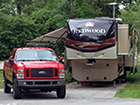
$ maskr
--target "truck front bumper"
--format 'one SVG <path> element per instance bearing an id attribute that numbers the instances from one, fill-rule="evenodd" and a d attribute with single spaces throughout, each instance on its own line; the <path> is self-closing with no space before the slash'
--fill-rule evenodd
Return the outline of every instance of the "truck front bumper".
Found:
<path id="1" fill-rule="evenodd" d="M 65 86 L 65 79 L 47 79 L 35 80 L 31 79 L 33 80 L 30 79 L 30 80 L 23 79 L 25 80 L 17 80 L 16 82 L 17 86 L 23 89 L 55 89 L 59 88 L 63 86 Z"/>

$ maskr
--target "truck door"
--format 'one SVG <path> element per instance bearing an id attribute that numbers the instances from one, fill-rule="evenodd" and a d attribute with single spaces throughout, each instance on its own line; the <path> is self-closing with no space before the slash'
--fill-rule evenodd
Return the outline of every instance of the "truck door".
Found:
<path id="1" fill-rule="evenodd" d="M 13 50 L 10 55 L 9 59 L 5 64 L 5 73 L 7 78 L 11 81 L 12 81 L 12 77 L 13 69 L 13 64 L 10 63 L 10 59 L 14 59 L 15 55 L 15 52 L 17 51 Z"/>

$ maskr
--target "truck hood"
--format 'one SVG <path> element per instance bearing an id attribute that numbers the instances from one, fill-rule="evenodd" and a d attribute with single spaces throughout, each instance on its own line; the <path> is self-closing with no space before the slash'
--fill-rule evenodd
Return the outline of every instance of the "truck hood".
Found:
<path id="1" fill-rule="evenodd" d="M 18 66 L 22 67 L 21 66 L 23 67 L 30 68 L 63 68 L 63 64 L 59 63 L 60 62 L 50 61 L 25 61 L 23 62 L 18 62 Z"/>

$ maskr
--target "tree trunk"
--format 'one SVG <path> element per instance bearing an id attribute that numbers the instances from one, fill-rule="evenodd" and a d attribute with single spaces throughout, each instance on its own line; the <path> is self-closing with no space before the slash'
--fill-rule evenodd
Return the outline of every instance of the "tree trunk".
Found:
<path id="1" fill-rule="evenodd" d="M 71 9 L 70 14 L 74 13 L 73 12 L 74 7 L 73 0 L 70 0 Z"/>
<path id="2" fill-rule="evenodd" d="M 2 0 L 0 0 L 0 6 L 2 6 Z"/>
<path id="3" fill-rule="evenodd" d="M 18 4 L 17 7 L 17 8 L 18 11 L 17 11 L 20 15 L 21 13 L 21 4 Z"/>

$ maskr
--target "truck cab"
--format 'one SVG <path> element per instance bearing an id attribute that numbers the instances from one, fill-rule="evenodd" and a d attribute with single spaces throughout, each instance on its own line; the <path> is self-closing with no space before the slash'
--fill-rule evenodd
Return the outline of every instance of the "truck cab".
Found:
<path id="1" fill-rule="evenodd" d="M 4 91 L 5 93 L 9 93 L 11 92 L 11 88 L 13 88 L 13 96 L 16 100 L 17 99 L 21 98 L 22 91 L 24 91 L 32 89 L 38 89 L 41 91 L 45 92 L 52 91 L 56 91 L 58 99 L 59 98 L 64 98 L 65 96 L 66 91 L 65 82 L 65 76 L 64 67 L 62 63 L 60 63 L 58 58 L 53 50 L 49 48 L 37 47 L 27 47 L 23 48 L 14 48 L 10 55 L 9 60 L 5 61 L 4 66 Z"/>

